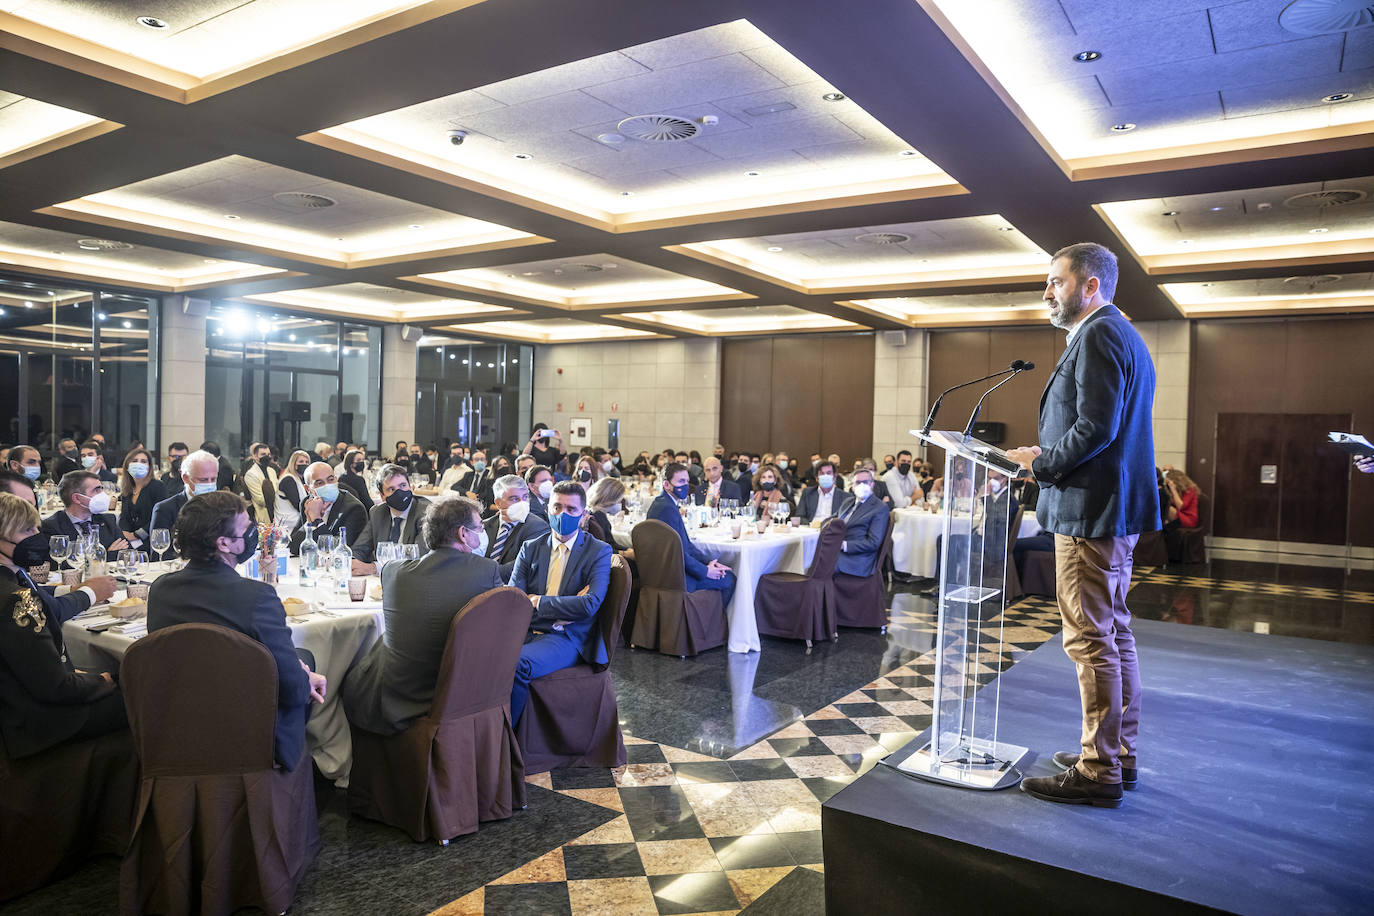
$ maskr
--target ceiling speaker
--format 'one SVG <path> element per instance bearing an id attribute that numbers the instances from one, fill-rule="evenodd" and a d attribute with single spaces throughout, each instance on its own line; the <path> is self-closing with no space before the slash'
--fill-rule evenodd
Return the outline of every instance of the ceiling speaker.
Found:
<path id="1" fill-rule="evenodd" d="M 420 327 L 406 324 L 401 325 L 401 337 L 403 341 L 412 342 L 418 341 L 424 333 L 424 329 Z"/>
<path id="2" fill-rule="evenodd" d="M 884 341 L 888 345 L 892 347 L 904 347 L 907 342 L 907 332 L 904 330 L 887 330 L 882 332 Z"/>
<path id="3" fill-rule="evenodd" d="M 211 305 L 211 301 L 207 299 L 189 297 L 184 295 L 179 297 L 182 311 L 189 316 L 199 318 L 203 318 L 207 316 Z"/>

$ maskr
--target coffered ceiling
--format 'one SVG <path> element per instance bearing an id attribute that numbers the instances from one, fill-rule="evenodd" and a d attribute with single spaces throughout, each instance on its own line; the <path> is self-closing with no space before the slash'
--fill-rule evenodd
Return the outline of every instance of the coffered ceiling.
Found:
<path id="1" fill-rule="evenodd" d="M 1050 253 L 1073 241 L 1100 240 L 1122 256 L 1117 304 L 1134 319 L 1360 311 L 1369 308 L 1374 250 L 1374 26 L 1320 19 L 1341 5 L 1323 0 L 868 0 L 861 5 L 802 0 L 565 3 L 552 0 L 147 0 L 0 0 L 0 269 L 48 282 L 80 280 L 157 293 L 194 291 L 228 307 L 254 306 L 420 325 L 434 335 L 541 342 L 1044 323 L 1041 286 Z"/>

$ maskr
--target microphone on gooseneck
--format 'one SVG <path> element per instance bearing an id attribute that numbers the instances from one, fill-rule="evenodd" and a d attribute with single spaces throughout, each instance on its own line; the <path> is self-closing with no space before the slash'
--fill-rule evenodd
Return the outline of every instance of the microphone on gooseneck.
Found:
<path id="1" fill-rule="evenodd" d="M 1032 370 L 1036 367 L 1033 362 L 1017 360 L 1011 364 L 1011 374 L 988 390 L 977 403 L 970 417 L 964 432 L 964 439 L 969 438 L 983 404 L 987 397 L 994 391 L 1022 372 Z"/>
<path id="2" fill-rule="evenodd" d="M 1009 373 L 1013 374 L 1033 368 L 1033 364 L 1028 364 L 1021 360 L 1014 360 L 1008 369 L 993 373 L 952 387 L 942 392 L 933 405 L 921 430 L 921 436 L 929 433 L 945 396 L 956 390 Z"/>

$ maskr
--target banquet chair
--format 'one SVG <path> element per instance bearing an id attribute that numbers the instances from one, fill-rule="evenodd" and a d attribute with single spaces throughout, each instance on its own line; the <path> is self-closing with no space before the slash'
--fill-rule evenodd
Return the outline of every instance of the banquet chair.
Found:
<path id="1" fill-rule="evenodd" d="M 122 854 L 127 846 L 131 821 L 139 786 L 139 767 L 129 731 L 122 730 L 90 739 L 63 743 L 35 755 L 11 759 L 0 739 L 0 850 L 4 850 L 4 864 L 0 868 L 0 901 L 11 899 L 44 885 L 77 868 L 89 855 Z"/>
<path id="2" fill-rule="evenodd" d="M 632 647 L 654 648 L 664 654 L 686 657 L 723 645 L 726 639 L 727 623 L 721 593 L 714 590 L 687 591 L 682 543 L 677 533 L 665 523 L 650 519 L 636 524 L 630 533 L 640 576 L 640 590 L 630 643 Z"/>
<path id="3" fill-rule="evenodd" d="M 894 521 L 889 515 L 884 536 L 875 562 L 873 573 L 866 577 L 859 577 L 837 572 L 833 575 L 836 597 L 836 623 L 841 626 L 886 629 L 888 620 L 887 597 L 887 585 L 883 570 L 886 561 L 892 554 Z"/>
<path id="4" fill-rule="evenodd" d="M 1014 550 L 1024 513 L 1024 506 L 1018 503 L 1009 525 L 1004 570 L 1004 605 L 1008 606 L 1023 595 L 1023 591 L 1019 573 L 1014 561 Z"/>
<path id="5" fill-rule="evenodd" d="M 621 624 L 629 598 L 631 578 L 626 560 L 616 555 L 612 560 L 610 582 L 606 597 L 597 612 L 597 626 L 606 652 L 607 664 L 594 666 L 582 661 L 531 681 L 529 699 L 516 731 L 527 774 L 543 773 L 558 767 L 617 767 L 626 763 L 626 752 L 620 727 L 618 702 L 608 668 L 620 639 Z"/>
<path id="6" fill-rule="evenodd" d="M 274 658 L 260 642 L 221 626 L 194 623 L 174 626 L 149 634 L 127 649 L 120 676 L 134 742 L 142 767 L 142 783 L 133 820 L 132 838 L 121 867 L 120 892 L 122 913 L 201 914 L 224 916 L 249 905 L 277 914 L 289 908 L 299 880 L 316 856 L 320 845 L 312 770 L 306 749 L 292 771 L 274 768 L 274 727 L 276 722 L 278 674 Z"/>
<path id="7" fill-rule="evenodd" d="M 1030 551 L 1023 554 L 1022 565 L 1018 571 L 1023 595 L 1054 597 L 1056 593 L 1057 580 L 1055 554 L 1052 550 L 1047 551 Z"/>
<path id="8" fill-rule="evenodd" d="M 349 812 L 402 829 L 417 842 L 435 838 L 444 846 L 453 838 L 477 831 L 479 822 L 503 819 L 525 806 L 524 763 L 510 719 L 509 702 L 514 672 L 533 612 L 528 595 L 513 587 L 496 587 L 472 599 L 453 617 L 430 711 L 397 734 L 383 736 L 351 726 L 353 760 L 348 791 Z"/>
<path id="9" fill-rule="evenodd" d="M 1166 545 L 1161 531 L 1156 530 L 1142 533 L 1139 537 L 1132 554 L 1134 567 L 1162 567 L 1167 565 L 1168 557 Z"/>
<path id="10" fill-rule="evenodd" d="M 755 613 L 759 634 L 804 640 L 809 650 L 814 642 L 836 638 L 836 592 L 834 582 L 834 572 L 846 531 L 845 522 L 833 516 L 821 527 L 810 569 L 806 573 L 776 572 L 765 574 L 759 580 L 755 594 Z"/>
<path id="11" fill-rule="evenodd" d="M 1205 564 L 1207 560 L 1206 537 L 1211 523 L 1211 500 L 1206 494 L 1199 492 L 1197 497 L 1198 525 L 1194 528 L 1181 530 L 1182 542 L 1182 562 L 1186 564 Z"/>

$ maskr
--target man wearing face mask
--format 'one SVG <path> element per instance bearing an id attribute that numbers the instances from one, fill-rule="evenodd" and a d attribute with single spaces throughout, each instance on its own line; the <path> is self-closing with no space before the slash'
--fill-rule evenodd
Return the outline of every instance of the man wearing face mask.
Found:
<path id="1" fill-rule="evenodd" d="M 448 460 L 436 485 L 441 490 L 449 490 L 474 469 L 469 465 L 460 445 L 456 442 L 450 445 Z"/>
<path id="2" fill-rule="evenodd" d="M 533 465 L 525 472 L 524 477 L 530 492 L 530 510 L 532 514 L 543 519 L 546 523 L 549 521 L 548 502 L 552 495 L 554 488 L 554 482 L 552 473 L 549 468 L 539 465 Z"/>
<path id="3" fill-rule="evenodd" d="M 388 464 L 378 473 L 377 484 L 384 503 L 371 509 L 368 515 L 368 522 L 357 539 L 351 546 L 354 557 L 352 567 L 354 575 L 371 575 L 376 573 L 375 558 L 376 545 L 383 542 L 403 544 L 420 544 L 423 552 L 422 523 L 431 506 L 431 500 L 413 494 L 405 470 L 398 465 Z"/>
<path id="4" fill-rule="evenodd" d="M 707 556 L 688 536 L 679 507 L 690 499 L 690 479 L 687 469 L 678 463 L 672 463 L 665 468 L 662 491 L 651 503 L 645 518 L 661 521 L 673 528 L 682 542 L 687 591 L 708 590 L 720 590 L 723 604 L 728 606 L 736 586 L 736 576 L 730 568 Z"/>
<path id="5" fill-rule="evenodd" d="M 851 495 L 845 500 L 837 514 L 846 526 L 845 537 L 836 566 L 836 572 L 858 577 L 866 577 L 874 572 L 877 556 L 889 524 L 890 508 L 873 495 L 873 474 L 868 468 L 862 468 L 853 474 Z"/>
<path id="6" fill-rule="evenodd" d="M 896 466 L 882 476 L 892 501 L 893 508 L 905 508 L 913 503 L 913 493 L 922 494 L 919 477 L 912 469 L 913 457 L 911 451 L 903 450 L 898 453 Z M 915 499 L 921 499 L 918 494 Z"/>
<path id="7" fill-rule="evenodd" d="M 500 564 L 502 579 L 509 579 L 521 547 L 525 542 L 547 536 L 550 527 L 545 520 L 530 513 L 531 501 L 527 484 L 517 475 L 505 475 L 494 481 L 493 494 L 498 511 L 485 520 L 484 524 L 488 546 L 484 555 Z"/>
<path id="8" fill-rule="evenodd" d="M 170 444 L 167 451 L 168 471 L 168 480 L 179 480 L 181 476 L 181 470 L 180 466 L 189 453 L 189 447 L 183 442 L 178 441 Z"/>
<path id="9" fill-rule="evenodd" d="M 896 461 L 895 456 L 889 454 L 883 456 L 883 461 L 884 467 L 883 474 L 895 467 Z"/>
<path id="10" fill-rule="evenodd" d="M 181 491 L 158 503 L 153 509 L 151 522 L 148 530 L 165 529 L 171 532 L 180 513 L 190 499 L 213 493 L 218 489 L 219 461 L 214 455 L 201 449 L 187 455 L 179 465 L 183 487 Z M 176 558 L 178 553 L 174 542 L 163 558 Z"/>
<path id="11" fill-rule="evenodd" d="M 79 459 L 82 469 L 97 476 L 103 482 L 117 483 L 118 477 L 106 467 L 104 456 L 99 443 L 93 440 L 88 440 L 81 445 Z"/>
<path id="12" fill-rule="evenodd" d="M 511 722 L 517 724 L 527 702 L 531 680 L 575 664 L 580 658 L 593 666 L 609 663 L 595 618 L 605 598 L 609 584 L 612 548 L 582 529 L 586 499 L 582 485 L 565 481 L 554 486 L 550 499 L 550 536 L 524 542 L 519 552 L 508 584 L 527 593 L 534 607 L 530 630 L 516 666 L 510 705 Z"/>
<path id="13" fill-rule="evenodd" d="M 59 492 L 64 508 L 43 521 L 41 531 L 46 536 L 63 535 L 73 539 L 97 532 L 100 543 L 109 552 L 127 549 L 129 545 L 124 538 L 113 515 L 109 513 L 111 498 L 103 489 L 101 481 L 95 474 L 85 471 L 73 471 L 64 476 L 59 486 Z"/>
<path id="14" fill-rule="evenodd" d="M 272 464 L 270 448 L 266 443 L 252 443 L 250 450 L 251 463 L 246 467 L 242 476 L 242 484 L 251 499 L 255 520 L 261 524 L 269 524 L 272 520 L 271 504 L 268 500 L 268 493 L 272 494 L 272 500 L 275 501 L 275 493 L 278 483 L 277 468 Z"/>
<path id="15" fill-rule="evenodd" d="M 26 445 L 16 445 L 9 450 L 7 461 L 9 470 L 26 478 L 31 482 L 36 484 L 42 476 L 43 472 L 41 457 L 37 449 Z"/>
<path id="16" fill-rule="evenodd" d="M 740 453 L 732 472 L 733 478 L 740 491 L 742 501 L 750 498 L 752 489 L 752 478 L 758 467 L 759 458 L 746 453 Z"/>
<path id="17" fill-rule="evenodd" d="M 104 575 L 87 579 L 74 588 L 63 585 L 51 586 L 36 582 L 36 587 L 52 600 L 45 600 L 49 617 L 59 625 L 95 605 L 108 600 L 116 590 L 118 584 L 112 576 Z M 41 532 L 41 527 L 38 532 L 14 545 L 12 557 L 19 568 L 25 570 L 51 562 L 49 555 L 49 538 Z M 8 493 L 18 497 L 37 509 L 36 491 L 26 478 L 6 470 L 0 470 L 0 493 Z"/>
<path id="18" fill-rule="evenodd" d="M 308 651 L 294 649 L 281 600 L 272 586 L 239 575 L 234 567 L 251 557 L 258 547 L 258 531 L 248 514 L 248 506 L 236 493 L 214 490 L 189 502 L 179 513 L 172 538 L 179 554 L 188 560 L 184 569 L 157 578 L 149 589 L 147 622 L 149 633 L 183 623 L 206 623 L 229 628 L 261 642 L 273 656 L 277 666 L 278 705 L 274 737 L 275 763 L 290 771 L 300 765 L 305 755 L 305 728 L 312 702 L 323 703 L 327 687 L 325 676 L 312 672 L 314 660 Z M 212 714 L 230 714 L 229 710 L 214 710 Z"/>
<path id="19" fill-rule="evenodd" d="M 620 477 L 621 473 L 616 465 L 613 454 L 601 448 L 596 448 L 593 453 L 593 457 L 600 467 L 601 471 L 601 476 Z"/>
<path id="20" fill-rule="evenodd" d="M 775 463 L 781 474 L 778 484 L 789 501 L 793 501 L 793 491 L 801 486 L 792 467 L 790 460 L 786 452 L 780 451 L 776 455 Z"/>
<path id="21" fill-rule="evenodd" d="M 70 438 L 62 438 L 58 444 L 58 453 L 54 458 L 51 465 L 51 479 L 60 481 L 66 473 L 76 470 L 81 470 L 80 455 L 76 441 Z"/>
<path id="22" fill-rule="evenodd" d="M 837 513 L 846 495 L 844 488 L 838 481 L 838 474 L 836 464 L 828 460 L 821 460 L 816 467 L 816 486 L 807 488 L 801 495 L 797 512 L 802 524 L 808 525 L 817 520 L 825 520 Z"/>
<path id="23" fill-rule="evenodd" d="M 718 506 L 721 499 L 738 500 L 743 499 L 739 486 L 733 481 L 725 477 L 723 465 L 719 458 L 713 456 L 705 460 L 703 483 L 695 491 L 695 502 L 699 505 Z"/>
<path id="24" fill-rule="evenodd" d="M 480 449 L 473 452 L 470 467 L 451 484 L 449 489 L 472 498 L 479 498 L 485 488 L 489 487 L 493 479 L 487 463 L 485 451 Z"/>
<path id="25" fill-rule="evenodd" d="M 351 492 L 340 488 L 333 468 L 325 462 L 315 462 L 308 467 L 304 481 L 309 495 L 303 504 L 301 518 L 290 538 L 290 551 L 293 556 L 299 554 L 299 548 L 308 527 L 317 541 L 323 535 L 338 536 L 341 530 L 346 531 L 346 540 L 351 549 L 361 535 L 368 522 L 368 512 Z"/>

